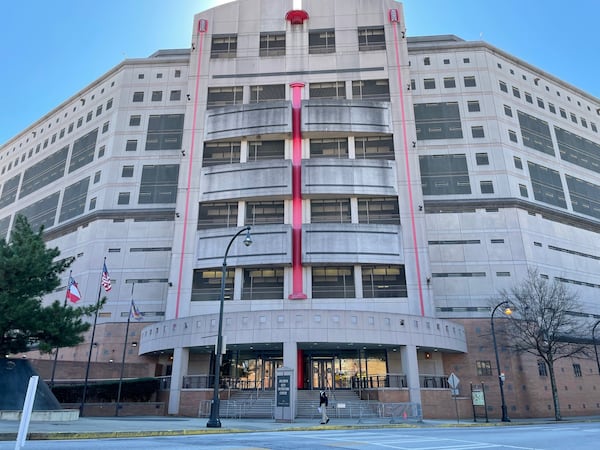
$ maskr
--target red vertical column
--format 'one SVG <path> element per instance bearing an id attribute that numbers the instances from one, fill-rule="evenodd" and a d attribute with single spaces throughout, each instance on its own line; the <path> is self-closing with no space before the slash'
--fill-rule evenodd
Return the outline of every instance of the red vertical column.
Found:
<path id="1" fill-rule="evenodd" d="M 208 27 L 208 23 L 206 19 L 200 19 L 198 23 L 198 36 L 196 46 L 198 51 L 194 97 L 193 116 L 191 128 L 191 140 L 189 152 L 188 169 L 186 191 L 185 204 L 183 218 L 183 227 L 181 245 L 181 251 L 177 281 L 177 289 L 175 313 L 175 318 L 179 317 L 180 302 L 181 296 L 181 281 L 183 274 L 187 233 L 187 229 L 190 204 L 191 182 L 193 174 L 193 167 L 196 133 L 196 126 L 198 109 L 199 86 L 201 75 L 201 64 L 203 53 L 203 47 L 204 37 Z"/>
<path id="2" fill-rule="evenodd" d="M 292 292 L 289 296 L 289 299 L 306 299 L 307 297 L 303 290 L 302 244 L 302 195 L 301 172 L 302 150 L 301 115 L 301 96 L 303 83 L 298 82 L 291 84 L 292 90 L 292 212 L 292 270 L 293 274 L 292 287 Z"/>
<path id="3" fill-rule="evenodd" d="M 417 228 L 416 224 L 414 206 L 410 165 L 407 132 L 406 113 L 405 115 L 404 85 L 401 71 L 400 46 L 398 34 L 399 12 L 396 8 L 389 11 L 389 18 L 392 25 L 394 36 L 394 47 L 396 62 L 396 70 L 399 93 L 400 103 L 401 123 L 405 164 L 405 171 L 407 180 L 408 204 L 410 214 L 416 274 L 421 316 L 425 316 L 423 287 L 420 270 L 419 251 L 417 236 Z"/>

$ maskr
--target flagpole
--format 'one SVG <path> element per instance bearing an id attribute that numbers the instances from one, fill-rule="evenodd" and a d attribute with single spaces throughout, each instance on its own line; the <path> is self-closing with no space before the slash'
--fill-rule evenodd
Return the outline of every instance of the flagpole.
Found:
<path id="1" fill-rule="evenodd" d="M 115 417 L 118 417 L 119 413 L 122 388 L 122 384 L 124 373 L 125 362 L 127 346 L 131 315 L 133 310 L 133 295 L 135 283 L 133 281 L 132 285 L 130 306 L 128 314 L 127 323 L 124 342 L 122 358 L 122 362 L 119 382 L 115 413 Z"/>
<path id="2" fill-rule="evenodd" d="M 53 366 L 51 376 L 50 387 L 52 390 L 54 386 L 55 372 L 56 368 L 59 349 L 57 345 L 55 352 Z M 71 283 L 72 274 L 72 270 L 70 270 L 68 279 L 63 308 L 66 308 L 67 304 L 67 299 Z"/>
<path id="3" fill-rule="evenodd" d="M 102 283 L 100 283 L 94 319 L 90 344 L 85 376 L 83 392 L 82 397 L 82 401 L 80 407 L 80 417 L 84 417 L 84 408 L 86 397 L 91 359 L 97 321 L 100 301 L 102 288 Z M 104 263 L 103 268 L 105 264 L 106 257 L 104 257 Z"/>

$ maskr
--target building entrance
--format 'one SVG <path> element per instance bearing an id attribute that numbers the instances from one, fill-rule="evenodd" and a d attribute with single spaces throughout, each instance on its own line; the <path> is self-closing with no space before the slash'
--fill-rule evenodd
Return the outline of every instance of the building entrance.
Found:
<path id="1" fill-rule="evenodd" d="M 311 388 L 314 389 L 324 390 L 333 388 L 333 374 L 334 362 L 333 358 L 328 358 L 322 359 L 312 359 L 312 383 Z"/>

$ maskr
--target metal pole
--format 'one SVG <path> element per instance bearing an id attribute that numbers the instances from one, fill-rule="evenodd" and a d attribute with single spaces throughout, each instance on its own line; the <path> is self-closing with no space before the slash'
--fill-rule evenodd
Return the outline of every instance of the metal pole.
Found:
<path id="1" fill-rule="evenodd" d="M 237 237 L 244 232 L 248 232 L 244 242 L 247 247 L 252 243 L 250 236 L 251 227 L 248 226 L 238 231 L 231 239 L 226 249 L 223 260 L 220 294 L 220 303 L 217 340 L 214 369 L 214 381 L 213 398 L 210 417 L 206 427 L 217 428 L 221 428 L 221 423 L 219 417 L 219 411 L 220 403 L 219 394 L 220 372 L 222 357 L 222 342 L 223 338 L 222 333 L 223 314 L 227 264 L 227 255 L 232 244 Z"/>
<path id="2" fill-rule="evenodd" d="M 592 337 L 594 346 L 596 362 L 597 362 L 598 372 L 600 376 L 600 363 L 597 346 L 595 335 L 595 331 L 597 326 L 600 324 L 600 320 L 598 320 L 595 324 L 592 330 Z"/>
<path id="3" fill-rule="evenodd" d="M 510 422 L 507 412 L 507 408 L 504 395 L 504 377 L 501 371 L 498 352 L 495 332 L 494 325 L 494 315 L 496 311 L 500 306 L 504 305 L 508 305 L 508 302 L 504 301 L 495 306 L 492 312 L 491 317 L 491 329 L 492 333 L 494 350 L 498 374 L 499 385 L 501 398 L 501 409 L 502 413 L 501 422 Z"/>
<path id="4" fill-rule="evenodd" d="M 135 283 L 132 283 L 131 301 L 128 316 L 125 335 L 120 375 L 116 404 L 115 413 L 115 417 L 118 417 L 119 413 L 120 406 L 120 402 L 122 390 L 122 385 L 124 373 L 126 355 L 128 338 L 130 323 L 133 307 L 133 294 Z"/>
<path id="5" fill-rule="evenodd" d="M 58 356 L 59 351 L 59 347 L 56 347 L 55 351 L 53 364 L 51 376 L 50 387 L 52 390 L 54 387 L 55 374 Z M 67 283 L 67 288 L 64 301 L 63 308 L 66 308 L 67 304 L 67 296 L 69 292 L 69 290 L 71 286 L 72 270 L 70 270 L 69 275 L 69 277 Z"/>

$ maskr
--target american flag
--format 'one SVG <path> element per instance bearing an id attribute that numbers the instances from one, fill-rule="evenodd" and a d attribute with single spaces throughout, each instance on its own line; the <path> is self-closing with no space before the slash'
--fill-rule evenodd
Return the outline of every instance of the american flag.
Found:
<path id="1" fill-rule="evenodd" d="M 103 265 L 103 269 L 101 283 L 106 292 L 109 292 L 111 289 L 111 282 L 109 274 L 105 262 Z"/>

